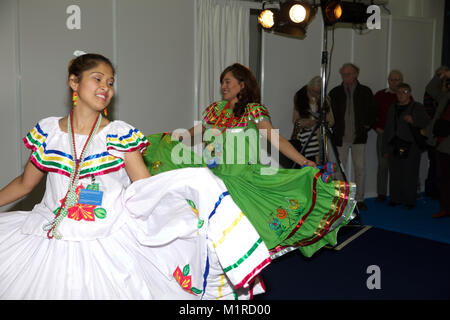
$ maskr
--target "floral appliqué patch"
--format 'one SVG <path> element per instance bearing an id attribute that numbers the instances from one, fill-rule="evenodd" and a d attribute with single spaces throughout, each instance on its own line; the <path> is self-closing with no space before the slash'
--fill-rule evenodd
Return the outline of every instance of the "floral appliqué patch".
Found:
<path id="1" fill-rule="evenodd" d="M 178 265 L 173 274 L 173 275 L 175 279 L 180 285 L 184 290 L 192 294 L 197 295 L 202 293 L 202 290 L 200 290 L 192 286 L 192 279 L 190 275 L 189 276 L 190 271 L 190 267 L 189 264 L 185 265 L 182 272 Z"/>
<path id="2" fill-rule="evenodd" d="M 89 204 L 80 204 L 79 201 L 80 193 L 81 189 L 85 189 L 83 185 L 79 185 L 76 189 L 77 200 L 77 204 L 67 209 L 68 213 L 67 217 L 76 221 L 82 221 L 80 220 L 91 221 L 95 221 L 95 217 L 102 219 L 106 218 L 107 212 L 104 208 Z M 60 206 L 53 211 L 56 215 L 60 208 Z M 60 200 L 61 205 L 64 201 L 64 198 Z"/>

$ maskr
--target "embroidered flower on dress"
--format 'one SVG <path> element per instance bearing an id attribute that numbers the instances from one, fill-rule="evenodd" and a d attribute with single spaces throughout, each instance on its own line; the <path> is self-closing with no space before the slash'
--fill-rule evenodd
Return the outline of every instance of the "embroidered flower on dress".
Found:
<path id="1" fill-rule="evenodd" d="M 288 212 L 284 209 L 280 207 L 281 208 L 277 208 L 276 210 L 278 214 L 277 213 L 277 217 L 281 219 L 285 219 L 288 215 Z"/>
<path id="2" fill-rule="evenodd" d="M 68 218 L 73 219 L 77 221 L 83 220 L 90 221 L 95 221 L 95 217 L 94 213 L 95 205 L 83 204 L 77 204 L 74 206 L 69 208 L 68 211 Z"/>
<path id="3" fill-rule="evenodd" d="M 95 221 L 95 217 L 102 219 L 106 218 L 107 213 L 105 209 L 95 205 L 79 203 L 81 189 L 84 189 L 84 187 L 81 183 L 76 189 L 77 200 L 77 204 L 67 209 L 68 213 L 67 217 L 76 221 L 82 221 L 80 220 L 91 221 Z M 59 211 L 60 207 L 54 210 L 55 215 Z M 59 201 L 62 205 L 64 201 L 64 198 Z"/>
<path id="4" fill-rule="evenodd" d="M 190 271 L 190 267 L 189 264 L 185 265 L 182 272 L 178 265 L 173 274 L 173 275 L 175 279 L 180 285 L 184 290 L 194 295 L 197 295 L 203 292 L 200 290 L 194 287 L 192 287 L 192 279 L 190 275 L 189 276 Z"/>
<path id="5" fill-rule="evenodd" d="M 77 204 L 73 206 L 68 208 L 68 218 L 73 219 L 77 221 L 83 220 L 90 221 L 95 221 L 94 210 L 96 206 L 94 205 L 84 204 L 80 204 L 79 201 L 80 193 L 81 189 L 84 189 L 83 185 L 79 185 L 76 189 L 77 200 Z"/>

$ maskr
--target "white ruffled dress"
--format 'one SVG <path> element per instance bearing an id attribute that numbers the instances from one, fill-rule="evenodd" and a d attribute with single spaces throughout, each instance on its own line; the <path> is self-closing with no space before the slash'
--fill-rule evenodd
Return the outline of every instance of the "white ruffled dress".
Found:
<path id="1" fill-rule="evenodd" d="M 31 159 L 36 166 L 47 173 L 46 191 L 41 202 L 30 212 L 21 211 L 0 213 L 0 299 L 249 299 L 254 294 L 264 292 L 263 282 L 258 275 L 271 261 L 266 246 L 246 217 L 231 199 L 223 182 L 206 168 L 192 168 L 175 170 L 131 183 L 124 168 L 124 153 L 147 148 L 148 142 L 142 133 L 125 122 L 114 120 L 94 137 L 81 168 L 78 192 L 96 186 L 104 194 L 100 205 L 78 203 L 69 209 L 58 230 L 63 239 L 48 238 L 43 226 L 52 220 L 67 191 L 73 162 L 70 150 L 68 135 L 60 129 L 57 116 L 41 120 L 24 138 L 24 142 L 32 151 Z M 75 135 L 76 150 L 82 150 L 88 136 Z"/>

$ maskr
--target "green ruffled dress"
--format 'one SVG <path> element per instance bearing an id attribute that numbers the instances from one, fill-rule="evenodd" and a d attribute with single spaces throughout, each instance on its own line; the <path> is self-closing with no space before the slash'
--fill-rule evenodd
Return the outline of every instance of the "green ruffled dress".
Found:
<path id="1" fill-rule="evenodd" d="M 213 173 L 223 181 L 234 201 L 248 218 L 262 238 L 270 252 L 272 259 L 297 248 L 308 258 L 325 245 L 336 245 L 338 229 L 350 221 L 355 205 L 355 185 L 344 181 L 332 180 L 327 183 L 322 181 L 322 173 L 319 169 L 308 167 L 301 169 L 287 169 L 270 167 L 261 163 L 259 133 L 255 123 L 262 121 L 270 121 L 270 116 L 266 107 L 255 103 L 247 105 L 244 115 L 238 119 L 234 117 L 226 101 L 219 101 L 209 106 L 203 113 L 202 125 L 206 128 L 203 139 L 206 143 L 202 156 L 195 153 L 187 146 L 165 133 L 153 134 L 147 137 L 150 143 L 144 155 L 144 160 L 152 176 L 170 170 L 189 167 L 210 167 Z"/>

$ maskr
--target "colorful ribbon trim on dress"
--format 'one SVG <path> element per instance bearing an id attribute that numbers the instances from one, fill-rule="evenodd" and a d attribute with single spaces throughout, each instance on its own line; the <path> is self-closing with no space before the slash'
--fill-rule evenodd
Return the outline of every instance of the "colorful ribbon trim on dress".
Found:
<path id="1" fill-rule="evenodd" d="M 267 266 L 271 262 L 271 258 L 269 257 L 265 259 L 256 267 L 242 279 L 239 283 L 234 286 L 238 289 L 250 282 L 258 275 L 263 268 Z M 230 271 L 238 267 L 243 263 L 256 251 L 259 246 L 264 241 L 260 237 L 251 247 L 246 253 L 245 255 L 240 258 L 234 263 L 227 267 L 223 269 L 225 273 Z M 234 220 L 230 226 L 225 229 L 223 233 L 224 235 L 222 238 L 213 244 L 214 248 L 218 245 L 222 243 L 226 234 L 230 232 L 241 220 L 245 216 L 241 211 L 241 214 Z M 221 203 L 225 196 L 229 195 L 228 191 L 221 194 L 212 211 L 209 215 L 208 219 L 208 223 L 211 218 L 215 215 L 217 209 Z M 205 291 L 207 284 L 207 279 L 209 272 L 209 259 L 207 254 L 205 270 L 203 277 L 204 278 L 202 299 Z M 219 292 L 221 289 L 219 286 Z"/>
<path id="2" fill-rule="evenodd" d="M 207 278 L 209 274 L 209 258 L 208 253 L 206 257 L 206 262 L 205 269 L 203 277 L 204 281 L 203 282 L 203 287 L 202 300 L 205 293 L 207 284 Z M 218 207 L 221 203 L 224 198 L 224 197 L 229 195 L 229 193 L 227 190 L 220 195 L 218 200 L 215 204 L 214 208 L 208 217 L 208 224 L 211 217 L 215 214 Z"/>
<path id="3" fill-rule="evenodd" d="M 70 176 L 73 166 L 73 160 L 70 154 L 57 150 L 48 150 L 45 140 L 49 134 L 44 133 L 38 124 L 22 139 L 27 148 L 33 150 L 30 160 L 40 169 L 47 172 L 53 172 L 65 175 Z M 123 159 L 115 157 L 106 151 L 101 153 L 91 155 L 86 158 L 81 167 L 80 174 L 80 179 L 93 175 L 97 176 L 116 171 L 125 166 Z M 150 144 L 140 131 L 130 129 L 126 135 L 119 137 L 116 135 L 107 135 L 107 150 L 113 149 L 122 152 L 131 152 L 137 150 L 143 150 Z"/>
<path id="4" fill-rule="evenodd" d="M 222 128 L 225 124 L 229 128 L 237 127 L 240 128 L 246 128 L 248 125 L 248 121 L 249 119 L 253 120 L 257 122 L 264 120 L 270 120 L 270 116 L 268 110 L 264 106 L 257 104 L 250 104 L 246 107 L 251 109 L 245 113 L 241 118 L 233 118 L 230 122 L 231 112 L 228 117 L 223 113 L 221 122 L 217 123 L 221 115 L 223 107 L 221 106 L 227 103 L 226 101 L 216 102 L 211 105 L 204 111 L 203 116 L 203 124 L 207 127 L 211 127 L 215 125 L 219 128 Z"/>
<path id="5" fill-rule="evenodd" d="M 236 285 L 236 289 L 241 287 L 252 280 L 263 268 L 271 262 L 271 258 L 267 258 L 251 272 L 243 278 L 241 282 Z M 222 244 L 227 236 L 238 224 L 245 216 L 242 211 L 237 218 L 223 231 L 223 235 L 220 239 L 213 243 L 213 247 L 215 248 Z M 241 258 L 234 264 L 234 267 L 230 266 L 227 271 L 232 270 L 230 269 L 236 268 L 238 263 L 240 264 L 254 252 L 256 248 L 251 251 Z M 260 237 L 257 242 L 253 246 L 253 247 L 257 246 L 261 243 L 262 239 Z"/>
<path id="6" fill-rule="evenodd" d="M 272 259 L 273 259 L 283 254 L 296 248 L 310 245 L 320 240 L 331 230 L 338 226 L 341 222 L 349 217 L 352 213 L 354 205 L 349 205 L 349 201 L 354 197 L 354 191 L 352 186 L 350 183 L 343 181 L 335 181 L 335 197 L 334 197 L 329 211 L 322 219 L 312 236 L 289 245 L 274 247 L 270 252 Z M 290 236 L 294 235 L 302 225 L 306 219 L 306 214 L 291 233 Z M 316 185 L 314 182 L 313 193 L 314 195 L 316 192 Z M 313 201 L 312 208 L 315 203 L 317 197 L 313 196 Z M 313 210 L 311 208 L 308 214 Z M 319 178 L 315 176 L 315 180 Z"/>
<path id="7" fill-rule="evenodd" d="M 251 282 L 260 272 L 263 269 L 269 264 L 271 263 L 272 259 L 273 258 L 269 257 L 264 260 L 246 276 L 245 276 L 241 282 L 235 285 L 236 289 L 238 289 L 242 287 L 247 283 Z"/>
<path id="8" fill-rule="evenodd" d="M 108 150 L 113 149 L 120 151 L 133 152 L 131 151 L 141 150 L 147 147 L 149 144 L 146 137 L 137 129 L 130 129 L 128 134 L 119 137 L 118 135 L 108 134 L 106 138 L 106 144 Z"/>
<path id="9" fill-rule="evenodd" d="M 318 227 L 312 236 L 297 243 L 296 242 L 296 246 L 307 246 L 314 243 L 318 241 L 326 235 L 329 231 L 332 225 L 341 217 L 349 199 L 349 184 L 343 181 L 336 181 L 336 188 L 335 192 L 336 192 L 333 202 L 329 211 L 323 218 L 320 223 Z"/>
<path id="10" fill-rule="evenodd" d="M 315 206 L 316 202 L 317 194 L 317 181 L 322 174 L 320 171 L 315 174 L 313 181 L 313 185 L 312 192 L 313 192 L 312 197 L 312 203 L 309 211 L 302 217 L 298 223 L 287 237 L 286 239 L 288 239 L 294 235 L 297 231 L 303 224 L 304 222 L 313 210 Z"/>

